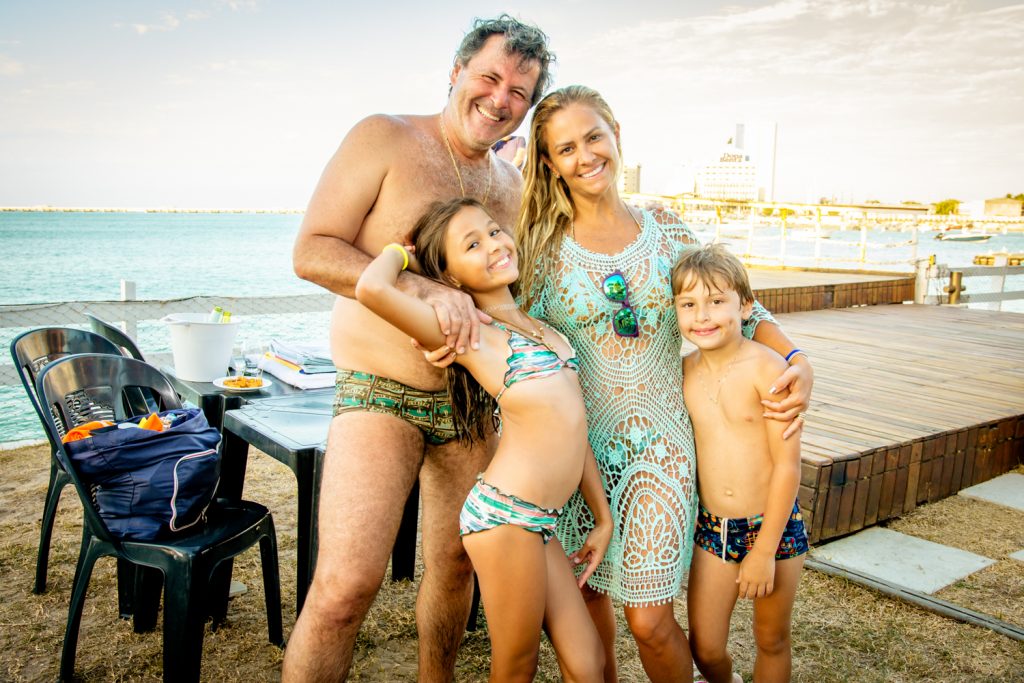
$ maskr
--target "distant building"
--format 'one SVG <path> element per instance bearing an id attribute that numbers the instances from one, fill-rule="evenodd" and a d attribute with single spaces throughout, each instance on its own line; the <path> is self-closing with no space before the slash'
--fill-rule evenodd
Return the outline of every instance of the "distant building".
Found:
<path id="1" fill-rule="evenodd" d="M 696 178 L 696 193 L 700 198 L 748 201 L 759 201 L 757 181 L 757 167 L 742 151 L 733 146 L 729 146 L 721 154 L 718 161 L 706 165 L 698 171 Z"/>
<path id="2" fill-rule="evenodd" d="M 625 166 L 620 180 L 622 192 L 632 194 L 640 193 L 641 164 L 634 166 Z"/>
<path id="3" fill-rule="evenodd" d="M 706 165 L 698 171 L 695 180 L 696 195 L 709 199 L 724 199 L 746 201 L 774 201 L 777 128 L 775 123 L 752 124 L 742 123 L 736 125 L 734 137 L 730 139 L 717 161 Z"/>
<path id="4" fill-rule="evenodd" d="M 982 218 L 985 214 L 985 201 L 980 199 L 973 199 L 960 202 L 957 208 L 957 215 L 962 216 L 976 218 Z M 932 212 L 934 212 L 935 205 L 932 205 Z"/>
<path id="5" fill-rule="evenodd" d="M 1010 198 L 998 198 L 994 199 L 989 199 L 984 201 L 984 216 L 1011 217 L 1018 218 L 1024 215 L 1024 201 Z"/>
<path id="6" fill-rule="evenodd" d="M 774 193 L 776 166 L 777 124 L 773 122 L 764 123 L 742 123 L 736 124 L 736 133 L 734 139 L 734 145 L 739 150 L 755 165 L 756 171 L 757 201 L 775 201 Z"/>

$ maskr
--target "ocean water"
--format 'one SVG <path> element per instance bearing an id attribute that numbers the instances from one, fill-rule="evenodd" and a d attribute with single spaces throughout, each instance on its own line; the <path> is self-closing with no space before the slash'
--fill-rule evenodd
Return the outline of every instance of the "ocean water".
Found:
<path id="1" fill-rule="evenodd" d="M 167 299 L 200 295 L 253 296 L 317 293 L 323 290 L 294 276 L 290 254 L 302 215 L 258 213 L 37 212 L 0 212 L 0 304 L 112 300 L 120 298 L 120 279 L 135 281 L 138 299 Z M 239 338 L 278 338 L 289 341 L 327 340 L 328 313 L 315 314 L 242 317 Z M 924 232 L 918 252 L 921 257 L 934 253 L 942 264 L 969 266 L 975 254 L 996 251 L 1024 252 L 1024 234 L 995 235 L 987 243 L 956 243 L 934 240 Z M 44 438 L 21 386 L 0 386 L 0 443 Z M 156 321 L 139 324 L 138 340 L 144 351 L 169 351 L 168 329 Z M 825 246 L 824 254 L 842 257 L 855 255 L 853 248 L 839 246 L 839 240 L 859 240 L 858 231 L 839 231 L 832 234 L 836 247 Z M 879 260 L 910 259 L 910 249 L 888 249 L 873 245 L 868 258 Z M 872 232 L 872 245 L 909 240 L 910 233 Z M 788 254 L 813 254 L 813 245 L 789 241 Z M 12 338 L 26 329 L 0 328 L 0 342 L 6 350 Z M 1004 310 L 1024 311 L 1024 301 L 1004 302 Z M 754 243 L 772 256 L 779 250 L 776 244 Z M 1024 290 L 1023 276 L 1006 288 Z M 744 239 L 725 237 L 737 247 L 745 246 Z M 713 233 L 713 227 L 700 227 L 701 234 Z M 886 267 L 906 271 L 910 265 Z M 792 265 L 808 265 L 794 260 Z"/>
<path id="2" fill-rule="evenodd" d="M 136 281 L 138 299 L 165 299 L 205 294 L 232 296 L 251 296 L 316 292 L 318 288 L 294 277 L 291 264 L 292 244 L 302 218 L 299 214 L 169 213 L 0 212 L 0 248 L 5 256 L 0 262 L 0 304 L 119 299 L 121 278 Z"/>
<path id="3" fill-rule="evenodd" d="M 0 212 L 0 304 L 114 300 L 120 299 L 120 279 L 135 281 L 137 299 L 168 299 L 201 295 L 246 296 L 319 293 L 323 290 L 294 276 L 291 250 L 302 216 L 297 214 L 233 213 L 56 212 Z M 290 341 L 327 340 L 328 314 L 314 314 L 243 317 L 238 339 L 277 338 Z M 0 443 L 45 438 L 21 385 L 0 387 Z M 156 321 L 140 322 L 137 338 L 143 351 L 169 352 L 168 328 Z M 0 344 L 6 355 L 12 338 L 30 328 L 0 328 Z M 69 322 L 69 326 L 87 329 L 87 324 Z"/>

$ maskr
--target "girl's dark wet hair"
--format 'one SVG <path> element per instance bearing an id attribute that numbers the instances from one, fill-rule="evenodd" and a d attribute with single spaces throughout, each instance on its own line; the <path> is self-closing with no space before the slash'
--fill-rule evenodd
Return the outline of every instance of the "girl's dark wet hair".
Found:
<path id="1" fill-rule="evenodd" d="M 446 236 L 450 221 L 466 207 L 476 207 L 486 212 L 486 208 L 477 200 L 470 198 L 459 198 L 432 204 L 416 223 L 410 237 L 415 249 L 416 258 L 420 265 L 422 275 L 449 286 L 457 286 L 447 274 Z M 452 403 L 454 428 L 460 442 L 471 442 L 486 439 L 488 423 L 496 427 L 495 411 L 496 402 L 464 367 L 458 364 L 453 364 L 444 370 L 446 383 Z"/>

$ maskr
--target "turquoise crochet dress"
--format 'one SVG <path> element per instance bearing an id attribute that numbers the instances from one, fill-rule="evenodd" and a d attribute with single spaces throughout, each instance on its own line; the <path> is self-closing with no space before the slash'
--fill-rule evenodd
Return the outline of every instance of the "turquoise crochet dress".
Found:
<path id="1" fill-rule="evenodd" d="M 670 603 L 678 593 L 691 559 L 696 500 L 694 435 L 682 396 L 680 341 L 668 275 L 680 252 L 698 244 L 694 235 L 673 213 L 644 211 L 639 237 L 615 256 L 588 251 L 567 236 L 562 240 L 558 260 L 530 314 L 548 322 L 567 337 L 577 353 L 590 437 L 615 522 L 610 549 L 588 584 L 633 607 Z M 617 337 L 609 321 L 621 306 L 606 299 L 600 286 L 605 277 L 618 269 L 628 280 L 628 297 L 639 318 L 639 337 Z M 558 537 L 569 554 L 580 547 L 592 525 L 592 516 L 578 491 L 566 504 L 557 529 Z M 757 321 L 774 319 L 758 304 L 753 317 L 743 328 L 749 338 Z"/>

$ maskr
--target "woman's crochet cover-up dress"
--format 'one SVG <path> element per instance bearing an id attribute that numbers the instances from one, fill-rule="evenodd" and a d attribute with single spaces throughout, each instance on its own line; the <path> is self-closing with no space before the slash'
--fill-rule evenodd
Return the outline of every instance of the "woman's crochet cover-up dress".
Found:
<path id="1" fill-rule="evenodd" d="M 558 258 L 531 312 L 564 334 L 576 350 L 580 366 L 580 379 L 587 411 L 589 435 L 616 524 L 606 557 L 588 582 L 591 587 L 633 607 L 670 603 L 679 591 L 691 559 L 696 504 L 694 436 L 683 400 L 679 334 L 669 279 L 670 270 L 681 252 L 698 244 L 696 237 L 673 213 L 644 211 L 640 236 L 615 256 L 589 252 L 567 236 L 562 241 Z M 600 286 L 606 276 L 618 269 L 628 280 L 628 297 L 639 319 L 639 337 L 618 337 L 611 328 L 612 315 L 622 306 L 606 299 Z M 568 554 L 580 548 L 593 523 L 589 510 L 578 491 L 566 504 L 556 532 Z M 758 304 L 752 318 L 743 328 L 749 338 L 757 321 L 774 319 Z"/>

